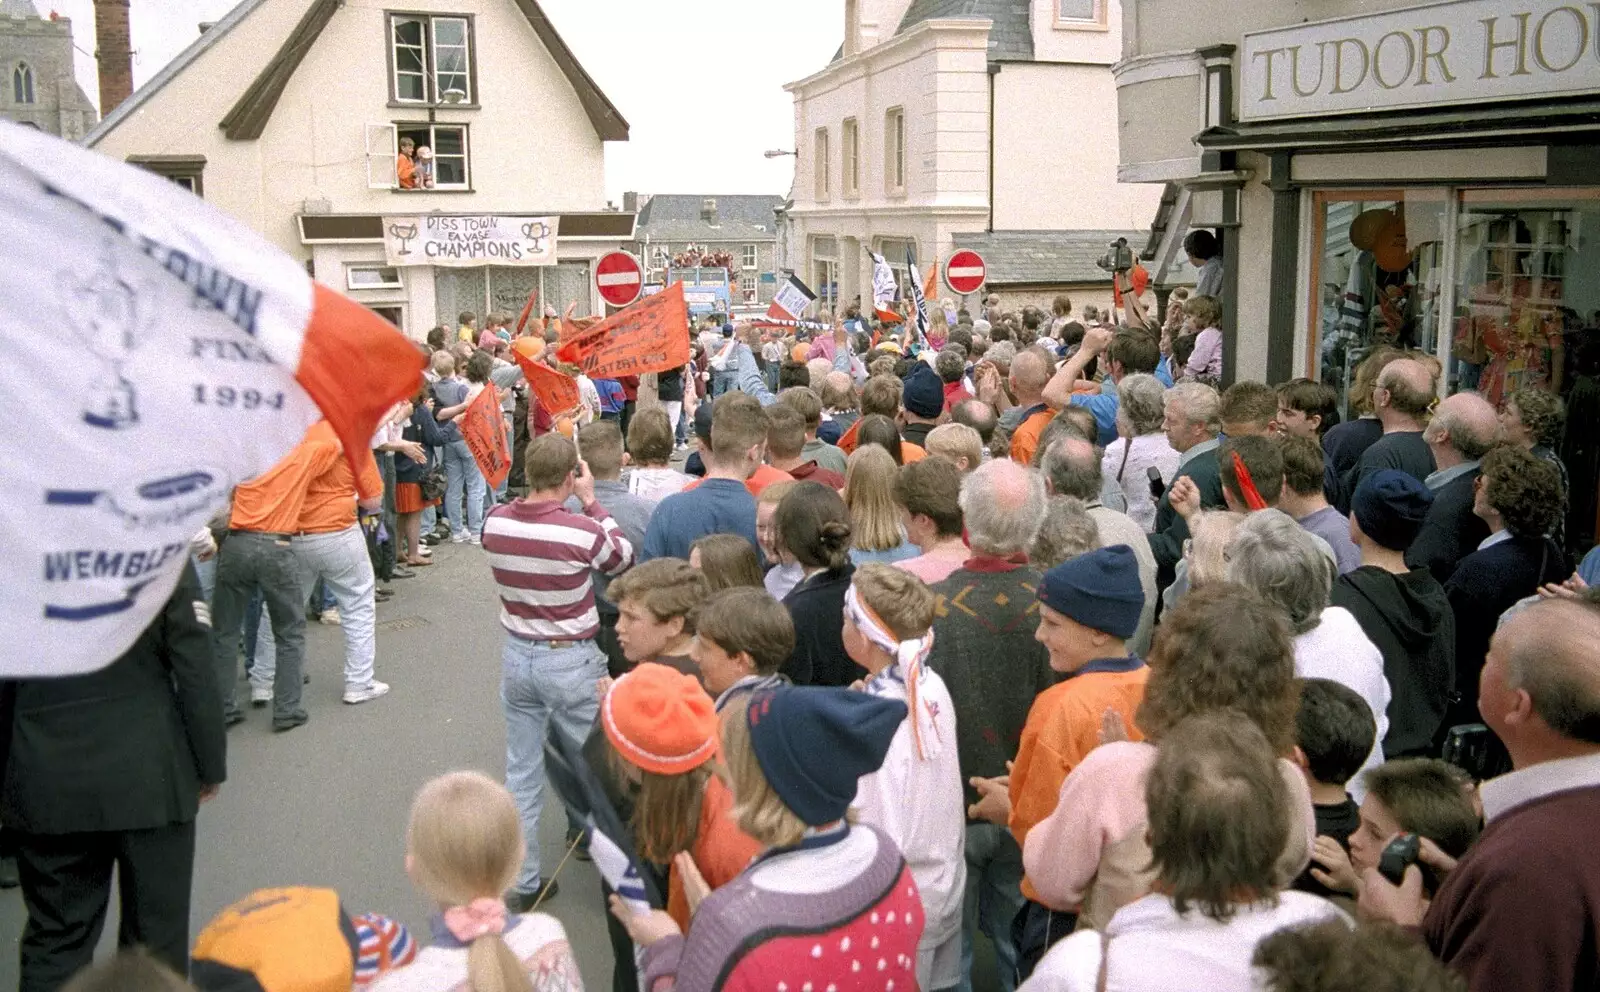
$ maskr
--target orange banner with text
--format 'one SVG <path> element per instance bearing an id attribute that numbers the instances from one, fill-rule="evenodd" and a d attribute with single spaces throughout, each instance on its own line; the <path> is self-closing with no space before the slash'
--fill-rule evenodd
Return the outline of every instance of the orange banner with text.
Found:
<path id="1" fill-rule="evenodd" d="M 492 489 L 504 482 L 510 471 L 511 460 L 504 419 L 497 390 L 493 384 L 487 384 L 469 404 L 457 422 L 458 427 L 488 485 Z"/>
<path id="2" fill-rule="evenodd" d="M 626 308 L 607 319 L 563 338 L 557 353 L 562 360 L 577 363 L 590 378 L 609 378 L 670 370 L 684 365 L 689 361 L 690 345 L 683 284 L 679 282 Z"/>

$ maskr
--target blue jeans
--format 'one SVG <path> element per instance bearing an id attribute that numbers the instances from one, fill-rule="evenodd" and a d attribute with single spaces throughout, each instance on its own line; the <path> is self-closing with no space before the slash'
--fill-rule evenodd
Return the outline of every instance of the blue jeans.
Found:
<path id="1" fill-rule="evenodd" d="M 445 496 L 445 514 L 454 535 L 481 534 L 484 512 L 486 483 L 465 440 L 449 441 L 444 447 L 447 484 Z M 465 490 L 466 510 L 466 525 L 461 524 L 463 490 Z"/>
<path id="2" fill-rule="evenodd" d="M 963 909 L 962 992 L 972 992 L 973 940 L 979 927 L 990 937 L 995 949 L 1000 988 L 1005 992 L 1012 992 L 1016 987 L 1017 950 L 1012 941 L 1012 923 L 1025 901 L 1020 891 L 1024 871 L 1019 847 L 1008 829 L 991 823 L 968 823 L 966 827 L 965 848 L 967 875 Z"/>
<path id="3" fill-rule="evenodd" d="M 519 893 L 530 894 L 537 890 L 542 880 L 539 847 L 539 822 L 545 788 L 544 747 L 548 733 L 558 733 L 578 752 L 593 728 L 599 710 L 595 684 L 608 673 L 605 656 L 592 639 L 552 648 L 547 641 L 528 641 L 507 633 L 503 654 L 502 700 L 507 726 L 506 785 L 518 804 L 526 848 L 525 860 L 513 888 Z M 569 829 L 581 829 L 569 814 Z"/>

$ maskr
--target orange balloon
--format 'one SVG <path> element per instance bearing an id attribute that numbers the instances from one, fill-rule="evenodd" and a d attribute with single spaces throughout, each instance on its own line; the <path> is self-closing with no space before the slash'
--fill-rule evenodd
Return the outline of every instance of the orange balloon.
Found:
<path id="1" fill-rule="evenodd" d="M 571 417 L 557 417 L 554 423 L 554 431 L 567 437 L 572 437 L 574 433 L 574 423 Z"/>
<path id="2" fill-rule="evenodd" d="M 1360 250 L 1373 251 L 1379 234 L 1387 224 L 1395 220 L 1395 214 L 1387 209 L 1367 210 L 1354 219 L 1350 227 L 1348 237 L 1350 244 Z"/>
<path id="3" fill-rule="evenodd" d="M 806 345 L 797 344 L 791 349 L 790 356 L 791 362 L 804 364 L 807 360 L 808 348 Z"/>
<path id="4" fill-rule="evenodd" d="M 512 342 L 512 349 L 520 355 L 530 360 L 538 360 L 543 354 L 546 348 L 546 342 L 540 337 L 522 337 Z"/>
<path id="5" fill-rule="evenodd" d="M 1406 230 L 1403 218 L 1394 217 L 1377 234 L 1372 250 L 1377 266 L 1386 272 L 1397 273 L 1405 271 L 1411 265 L 1411 255 L 1408 247 Z"/>

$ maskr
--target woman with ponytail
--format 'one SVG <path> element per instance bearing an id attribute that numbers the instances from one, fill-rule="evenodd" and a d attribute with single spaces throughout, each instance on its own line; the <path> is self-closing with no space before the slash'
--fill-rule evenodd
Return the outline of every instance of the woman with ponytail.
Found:
<path id="1" fill-rule="evenodd" d="M 371 987 L 369 992 L 443 992 L 462 988 L 475 992 L 569 992 L 584 987 L 563 927 L 556 919 L 543 913 L 510 914 L 501 898 L 514 881 L 525 851 L 520 819 L 513 797 L 501 784 L 475 772 L 453 772 L 426 782 L 414 801 L 408 826 L 406 868 L 414 884 L 440 908 L 432 923 L 432 945 L 419 952 L 415 965 L 393 972 Z"/>
<path id="2" fill-rule="evenodd" d="M 864 677 L 866 671 L 849 658 L 842 641 L 843 602 L 855 571 L 850 559 L 853 531 L 849 510 L 839 493 L 820 483 L 801 480 L 780 502 L 774 520 L 780 543 L 803 569 L 804 577 L 783 600 L 794 622 L 797 640 L 792 658 L 780 671 L 796 685 L 848 686 Z"/>

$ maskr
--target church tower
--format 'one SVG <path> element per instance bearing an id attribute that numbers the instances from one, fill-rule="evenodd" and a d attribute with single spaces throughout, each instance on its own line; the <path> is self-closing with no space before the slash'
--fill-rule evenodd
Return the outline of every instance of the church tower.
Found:
<path id="1" fill-rule="evenodd" d="M 0 116 L 75 141 L 81 139 L 98 120 L 93 103 L 75 81 L 71 21 L 51 14 L 50 18 L 41 18 L 31 0 L 0 0 Z"/>

